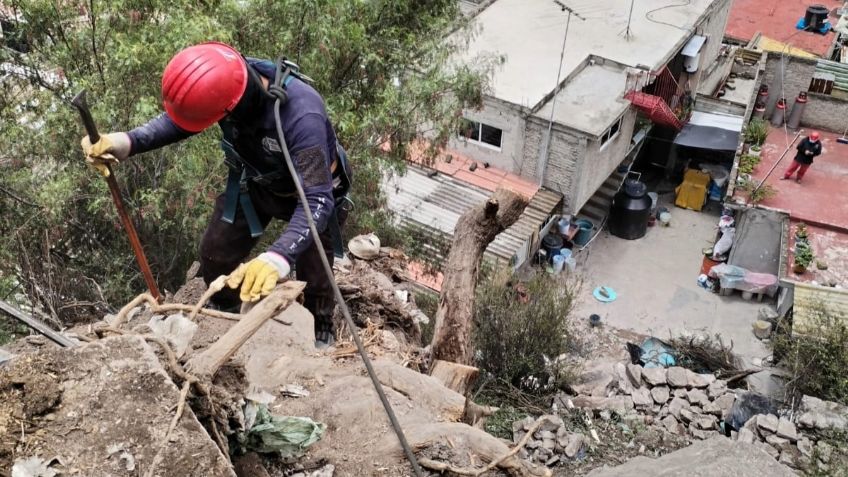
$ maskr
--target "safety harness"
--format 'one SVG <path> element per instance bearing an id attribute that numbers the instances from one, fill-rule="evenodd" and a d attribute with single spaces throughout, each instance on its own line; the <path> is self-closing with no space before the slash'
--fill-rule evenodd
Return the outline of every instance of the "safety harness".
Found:
<path id="1" fill-rule="evenodd" d="M 221 145 L 229 171 L 225 193 L 225 204 L 221 220 L 230 224 L 234 223 L 237 212 L 240 206 L 248 225 L 251 236 L 255 238 L 263 235 L 264 229 L 249 194 L 249 183 L 253 182 L 261 186 L 266 186 L 288 175 L 282 162 L 279 169 L 264 173 L 245 161 L 235 149 L 235 129 L 232 123 L 226 120 L 219 123 L 223 133 Z M 347 154 L 337 141 L 335 154 L 336 170 L 332 177 L 335 206 L 328 225 L 333 242 L 334 254 L 338 257 L 343 257 L 343 243 L 338 218 L 338 211 L 340 207 L 351 208 L 353 203 L 348 196 L 351 183 L 348 171 Z M 268 95 L 280 100 L 281 108 L 288 99 L 286 88 L 295 77 L 310 84 L 311 79 L 299 72 L 298 66 L 282 57 L 277 64 L 278 73 L 273 85 L 268 88 Z M 297 199 L 297 192 L 286 194 L 276 194 L 282 197 L 289 197 Z M 253 68 L 248 64 L 249 71 Z"/>

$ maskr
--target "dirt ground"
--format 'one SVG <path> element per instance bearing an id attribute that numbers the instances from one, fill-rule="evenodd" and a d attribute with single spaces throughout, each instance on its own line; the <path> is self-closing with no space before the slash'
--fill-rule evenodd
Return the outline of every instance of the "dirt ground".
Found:
<path id="1" fill-rule="evenodd" d="M 752 334 L 752 323 L 758 318 L 758 309 L 768 303 L 743 300 L 739 294 L 725 297 L 709 292 L 696 284 L 703 257 L 702 249 L 711 246 L 715 237 L 718 218 L 713 214 L 682 209 L 664 203 L 671 209 L 672 218 L 671 227 L 649 227 L 646 237 L 636 240 L 625 240 L 611 235 L 605 230 L 578 257 L 578 271 L 584 278 L 582 301 L 577 311 L 578 320 L 587 320 L 590 314 L 599 314 L 607 325 L 639 334 L 656 336 L 665 339 L 682 334 L 705 333 L 711 335 L 718 333 L 728 343 L 732 340 L 735 352 L 745 358 L 763 358 L 770 355 L 765 345 Z M 617 293 L 617 299 L 611 303 L 601 303 L 591 296 L 593 289 L 600 285 L 612 287 Z"/>
<path id="2" fill-rule="evenodd" d="M 115 337 L 71 349 L 47 346 L 36 353 L 20 354 L 0 368 L 0 473 L 7 474 L 16 460 L 37 456 L 46 460 L 56 460 L 52 467 L 66 475 L 92 476 L 139 475 L 153 464 L 156 453 L 162 450 L 160 458 L 175 475 L 196 476 L 232 476 L 227 461 L 203 430 L 192 412 L 187 409 L 175 429 L 171 442 L 163 442 L 179 392 L 149 346 L 138 337 Z"/>

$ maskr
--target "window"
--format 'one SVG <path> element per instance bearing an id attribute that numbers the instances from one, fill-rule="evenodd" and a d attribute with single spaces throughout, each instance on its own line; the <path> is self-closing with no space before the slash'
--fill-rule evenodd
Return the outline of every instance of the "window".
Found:
<path id="1" fill-rule="evenodd" d="M 606 145 L 606 144 L 616 137 L 621 128 L 622 118 L 619 118 L 601 137 L 600 144 L 602 150 Z"/>
<path id="2" fill-rule="evenodd" d="M 483 145 L 489 146 L 500 149 L 502 145 L 503 130 L 478 122 L 473 121 L 463 118 L 458 135 L 469 141 Z"/>

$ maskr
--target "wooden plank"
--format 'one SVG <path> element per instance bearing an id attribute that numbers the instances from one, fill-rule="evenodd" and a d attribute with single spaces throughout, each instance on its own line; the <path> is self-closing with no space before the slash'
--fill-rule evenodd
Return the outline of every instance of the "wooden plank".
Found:
<path id="1" fill-rule="evenodd" d="M 266 322 L 292 304 L 303 293 L 306 283 L 298 281 L 289 281 L 279 285 L 265 298 L 259 302 L 238 322 L 234 325 L 220 338 L 202 353 L 192 358 L 187 365 L 188 371 L 202 379 L 210 379 L 225 362 Z"/>

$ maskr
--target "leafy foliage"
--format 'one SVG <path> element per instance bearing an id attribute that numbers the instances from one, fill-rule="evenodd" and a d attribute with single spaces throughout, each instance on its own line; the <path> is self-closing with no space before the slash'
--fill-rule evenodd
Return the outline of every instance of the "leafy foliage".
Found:
<path id="1" fill-rule="evenodd" d="M 538 392 L 547 391 L 567 382 L 569 374 L 566 364 L 560 361 L 559 357 L 576 348 L 577 342 L 571 330 L 570 318 L 579 284 L 572 282 L 564 283 L 548 275 L 540 274 L 525 282 L 520 281 L 508 272 L 496 271 L 478 287 L 476 305 L 474 344 L 477 351 L 477 365 L 494 378 L 526 391 Z"/>
<path id="2" fill-rule="evenodd" d="M 804 394 L 848 405 L 848 376 L 845 371 L 848 367 L 848 324 L 841 318 L 834 316 L 825 309 L 814 310 L 814 315 L 805 326 L 802 335 L 790 336 L 784 333 L 779 334 L 774 346 L 776 355 L 782 356 L 781 364 L 787 368 L 791 377 L 787 385 L 789 393 L 800 396 Z"/>
<path id="3" fill-rule="evenodd" d="M 7 33 L 7 44 L 28 52 L 0 48 L 0 61 L 17 73 L 0 81 L 0 283 L 12 283 L 3 296 L 24 295 L 23 300 L 63 322 L 80 318 L 124 302 L 144 287 L 103 180 L 84 167 L 78 143 L 83 131 L 76 113 L 66 102 L 80 89 L 87 88 L 96 122 L 103 131 L 131 129 L 160 112 L 160 74 L 170 57 L 185 46 L 215 39 L 232 43 L 247 56 L 275 58 L 283 51 L 315 80 L 355 168 L 353 199 L 358 204 L 348 223 L 349 234 L 386 228 L 387 218 L 379 185 L 382 174 L 401 169 L 406 147 L 426 123 L 434 148 L 447 139 L 461 117 L 461 109 L 481 104 L 486 61 L 477 69 L 448 67 L 450 55 L 460 48 L 468 34 L 454 0 L 415 1 L 411 0 L 351 1 L 341 0 L 217 0 L 212 2 L 119 0 L 108 2 L 13 0 L 3 4 L 16 29 Z M 225 172 L 217 142 L 218 128 L 213 128 L 192 139 L 130 159 L 115 170 L 160 288 L 174 291 L 184 280 L 184 272 L 196 258 L 197 244 L 207 222 L 214 197 L 223 190 Z M 454 45 L 440 41 L 448 31 L 457 31 Z"/>
<path id="4" fill-rule="evenodd" d="M 769 125 L 764 119 L 754 118 L 749 122 L 744 131 L 744 138 L 746 142 L 756 146 L 761 146 L 765 141 L 768 135 L 769 129 Z"/>
<path id="5" fill-rule="evenodd" d="M 808 242 L 796 242 L 794 257 L 794 263 L 801 266 L 806 268 L 811 264 L 814 259 L 814 254 L 812 248 Z"/>
<path id="6" fill-rule="evenodd" d="M 758 156 L 744 155 L 740 157 L 739 166 L 739 173 L 746 174 L 751 174 L 756 167 L 760 162 L 761 158 Z"/>

